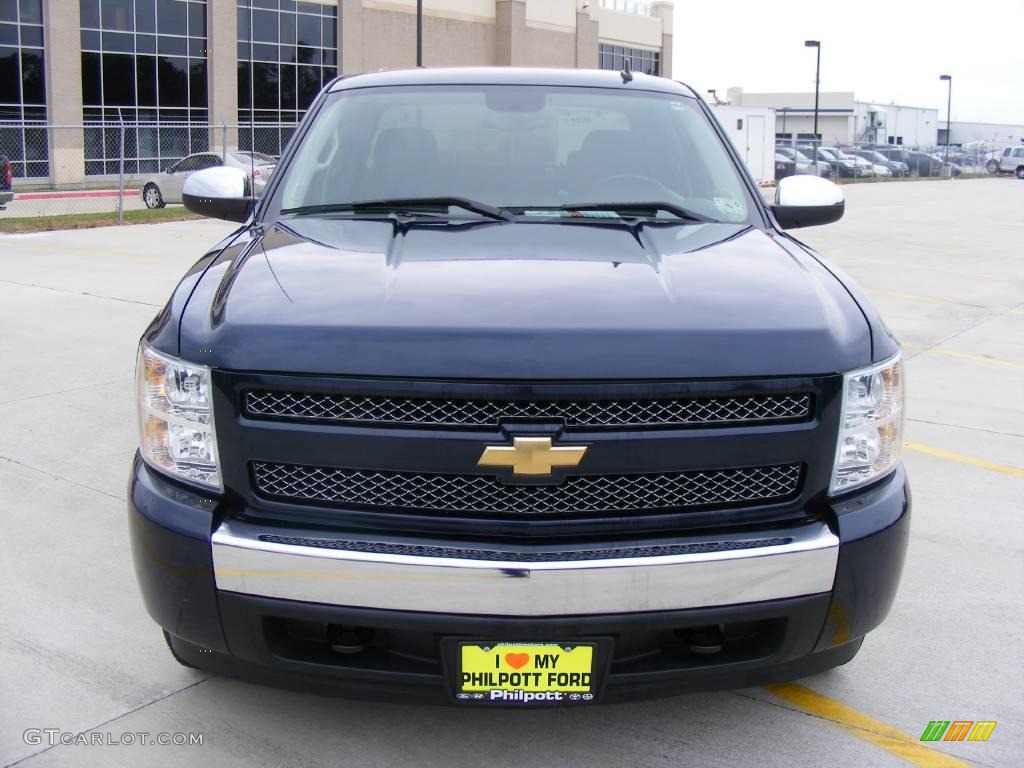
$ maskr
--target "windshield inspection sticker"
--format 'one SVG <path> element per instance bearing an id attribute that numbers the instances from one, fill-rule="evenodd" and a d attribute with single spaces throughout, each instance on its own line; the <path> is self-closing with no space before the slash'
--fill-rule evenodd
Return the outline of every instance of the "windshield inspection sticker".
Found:
<path id="1" fill-rule="evenodd" d="M 743 216 L 743 209 L 742 204 L 738 201 L 731 199 L 716 197 L 713 200 L 716 206 L 721 213 L 726 215 Z"/>

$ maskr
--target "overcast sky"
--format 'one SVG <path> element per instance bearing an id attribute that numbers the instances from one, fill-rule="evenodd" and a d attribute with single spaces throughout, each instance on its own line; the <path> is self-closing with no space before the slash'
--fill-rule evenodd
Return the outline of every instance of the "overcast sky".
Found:
<path id="1" fill-rule="evenodd" d="M 773 2 L 742 0 L 675 0 L 673 75 L 706 95 L 707 88 L 716 88 L 723 99 L 728 87 L 739 86 L 750 92 L 814 91 L 814 49 L 803 47 L 806 39 L 821 40 L 821 91 L 854 91 L 858 100 L 938 108 L 945 121 L 947 84 L 939 81 L 939 74 L 952 74 L 952 120 L 1024 124 L 1024 2 L 1020 0 L 987 0 L 979 5 L 913 0 L 866 4 L 800 0 Z"/>

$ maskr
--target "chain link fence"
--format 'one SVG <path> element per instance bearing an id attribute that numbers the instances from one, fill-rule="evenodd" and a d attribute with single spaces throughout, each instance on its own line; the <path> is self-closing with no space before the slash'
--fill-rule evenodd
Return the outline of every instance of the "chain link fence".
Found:
<path id="1" fill-rule="evenodd" d="M 280 156 L 298 123 L 261 123 L 239 124 L 148 122 L 89 122 L 72 125 L 52 125 L 42 122 L 0 120 L 0 218 L 48 216 L 82 213 L 122 213 L 148 207 L 143 192 L 149 184 L 160 190 L 160 202 L 172 206 L 180 203 L 181 184 L 196 162 L 182 160 L 199 155 L 206 156 L 198 163 L 202 167 L 225 162 L 243 167 L 268 163 Z M 824 139 L 818 142 L 799 138 L 776 141 L 776 178 L 803 173 L 820 175 L 842 181 L 892 181 L 918 177 L 956 177 L 999 173 L 999 159 L 1008 144 L 976 142 L 964 147 L 877 145 Z"/>
<path id="2" fill-rule="evenodd" d="M 148 122 L 114 122 L 55 125 L 40 122 L 0 121 L 0 218 L 47 216 L 81 213 L 107 213 L 146 208 L 141 192 L 148 183 L 160 187 L 163 201 L 172 206 L 180 201 L 180 186 L 195 161 L 185 161 L 192 156 L 206 155 L 205 167 L 217 162 L 256 167 L 279 157 L 297 127 L 297 123 L 270 123 L 236 124 Z"/>

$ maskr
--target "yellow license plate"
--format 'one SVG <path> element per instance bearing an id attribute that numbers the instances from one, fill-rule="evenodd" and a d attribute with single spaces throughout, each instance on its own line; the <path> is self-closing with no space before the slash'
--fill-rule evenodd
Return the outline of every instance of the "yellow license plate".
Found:
<path id="1" fill-rule="evenodd" d="M 458 650 L 459 666 L 456 695 L 459 700 L 481 700 L 514 703 L 577 702 L 593 700 L 593 672 L 596 647 L 591 643 L 461 643 Z"/>

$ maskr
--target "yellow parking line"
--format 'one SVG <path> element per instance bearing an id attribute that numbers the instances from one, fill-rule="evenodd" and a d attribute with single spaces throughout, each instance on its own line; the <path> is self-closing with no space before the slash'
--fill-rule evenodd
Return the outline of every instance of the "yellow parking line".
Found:
<path id="1" fill-rule="evenodd" d="M 873 295 L 907 299 L 916 301 L 946 305 L 964 306 L 970 308 L 986 310 L 999 313 L 1016 313 L 1017 310 L 1010 308 L 976 304 L 939 297 L 867 287 L 868 292 Z"/>
<path id="2" fill-rule="evenodd" d="M 1016 307 L 1003 307 L 969 303 L 941 297 L 867 287 L 867 291 L 873 296 L 881 296 L 905 299 L 915 301 L 945 305 L 960 306 L 975 309 L 979 309 L 993 312 L 997 314 L 1005 314 L 1017 316 L 1024 316 L 1024 309 Z"/>
<path id="3" fill-rule="evenodd" d="M 910 442 L 905 442 L 904 447 L 911 450 L 949 460 L 1017 477 L 1024 478 L 1024 469 L 995 463 L 918 443 Z"/>
<path id="4" fill-rule="evenodd" d="M 888 267 L 906 268 L 912 270 L 923 270 L 991 280 L 1006 281 L 1014 279 L 1011 275 L 1002 275 L 949 268 L 931 265 L 911 264 L 894 260 L 865 258 L 859 257 L 847 257 L 841 260 L 859 263 L 884 265 Z"/>
<path id="5" fill-rule="evenodd" d="M 991 365 L 1019 369 L 1024 369 L 1024 364 L 1022 364 L 990 357 L 964 353 L 929 346 L 909 344 L 903 344 L 902 346 L 908 349 L 919 350 L 930 354 L 934 354 Z"/>
<path id="6" fill-rule="evenodd" d="M 951 756 L 927 747 L 918 740 L 856 710 L 797 683 L 786 683 L 765 686 L 768 691 L 809 714 L 832 721 L 854 735 L 879 747 L 919 768 L 969 768 L 968 764 Z"/>

